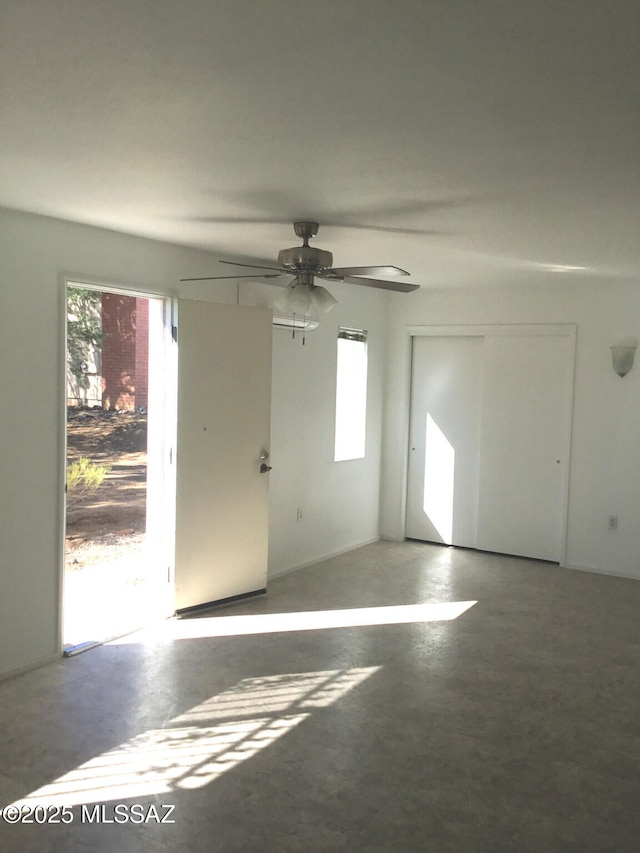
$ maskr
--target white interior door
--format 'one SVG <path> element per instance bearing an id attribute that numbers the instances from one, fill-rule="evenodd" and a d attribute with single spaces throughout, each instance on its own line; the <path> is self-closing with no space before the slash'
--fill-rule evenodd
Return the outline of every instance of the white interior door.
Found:
<path id="1" fill-rule="evenodd" d="M 425 337 L 413 339 L 412 387 L 406 535 L 411 538 L 475 548 L 477 534 L 478 468 L 480 433 L 482 358 L 483 339 L 479 337 Z"/>
<path id="2" fill-rule="evenodd" d="M 178 316 L 178 416 L 176 488 L 176 549 L 175 572 L 176 611 L 266 589 L 268 533 L 268 473 L 260 473 L 261 451 L 268 451 L 270 428 L 272 320 L 270 310 L 180 300 Z"/>
<path id="3" fill-rule="evenodd" d="M 414 337 L 406 530 L 407 537 L 559 562 L 563 553 L 563 534 L 566 524 L 566 496 L 570 433 L 573 338 L 568 334 L 480 333 L 474 335 Z"/>
<path id="4" fill-rule="evenodd" d="M 484 354 L 485 378 L 483 398 L 478 529 L 478 547 L 487 550 L 560 562 L 564 522 L 563 493 L 568 458 L 571 345 L 570 337 L 563 336 L 518 336 L 486 337 Z"/>

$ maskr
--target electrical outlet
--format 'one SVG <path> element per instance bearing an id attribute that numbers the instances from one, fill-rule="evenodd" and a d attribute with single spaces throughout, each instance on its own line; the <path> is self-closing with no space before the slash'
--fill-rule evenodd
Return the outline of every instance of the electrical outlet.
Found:
<path id="1" fill-rule="evenodd" d="M 298 507 L 297 510 L 297 522 L 301 522 L 303 518 L 303 512 L 302 507 Z"/>
<path id="2" fill-rule="evenodd" d="M 613 531 L 617 530 L 618 526 L 618 517 L 613 515 L 608 517 L 608 529 Z"/>

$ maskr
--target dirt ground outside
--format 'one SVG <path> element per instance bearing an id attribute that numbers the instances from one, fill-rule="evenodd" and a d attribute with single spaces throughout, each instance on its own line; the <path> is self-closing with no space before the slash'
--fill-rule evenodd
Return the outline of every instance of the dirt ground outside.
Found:
<path id="1" fill-rule="evenodd" d="M 161 583 L 157 571 L 158 561 L 146 536 L 147 418 L 142 412 L 113 412 L 100 409 L 69 408 L 67 422 L 67 466 L 84 456 L 94 463 L 110 466 L 106 477 L 96 490 L 79 498 L 73 491 L 68 494 L 65 558 L 65 598 L 64 641 L 66 649 L 83 648 L 127 633 L 168 614 L 167 583 Z"/>
<path id="2" fill-rule="evenodd" d="M 71 570 L 115 560 L 142 548 L 145 533 L 146 509 L 147 415 L 139 412 L 121 412 L 69 407 L 67 422 L 67 466 L 82 457 L 86 457 L 93 463 L 110 466 L 110 470 L 97 490 L 78 499 L 72 491 L 67 497 L 66 553 L 66 569 Z"/>

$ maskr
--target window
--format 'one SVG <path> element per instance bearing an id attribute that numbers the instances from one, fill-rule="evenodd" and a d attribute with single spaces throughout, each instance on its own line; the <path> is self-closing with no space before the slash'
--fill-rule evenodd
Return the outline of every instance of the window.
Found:
<path id="1" fill-rule="evenodd" d="M 338 333 L 337 348 L 336 418 L 335 431 L 335 448 L 334 461 L 364 458 L 365 454 L 367 374 L 367 332 L 363 330 L 340 328 Z"/>

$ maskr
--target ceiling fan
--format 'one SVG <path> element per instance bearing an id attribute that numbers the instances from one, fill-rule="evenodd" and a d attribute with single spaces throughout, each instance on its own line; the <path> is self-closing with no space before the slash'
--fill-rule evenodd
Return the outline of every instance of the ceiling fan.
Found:
<path id="1" fill-rule="evenodd" d="M 326 288 L 315 284 L 316 278 L 331 282 L 342 282 L 400 292 L 410 292 L 418 289 L 420 285 L 385 280 L 371 277 L 376 275 L 393 276 L 407 276 L 409 272 L 393 266 L 332 267 L 333 257 L 331 252 L 309 245 L 309 240 L 318 233 L 319 224 L 315 222 L 299 221 L 294 223 L 295 234 L 303 240 L 303 245 L 279 251 L 277 267 L 270 262 L 264 264 L 248 264 L 222 260 L 220 263 L 259 270 L 270 270 L 271 272 L 180 279 L 184 282 L 245 278 L 266 280 L 284 277 L 293 277 L 282 296 L 275 300 L 274 307 L 288 315 L 305 316 L 313 313 L 322 314 L 332 309 L 337 301 Z"/>

